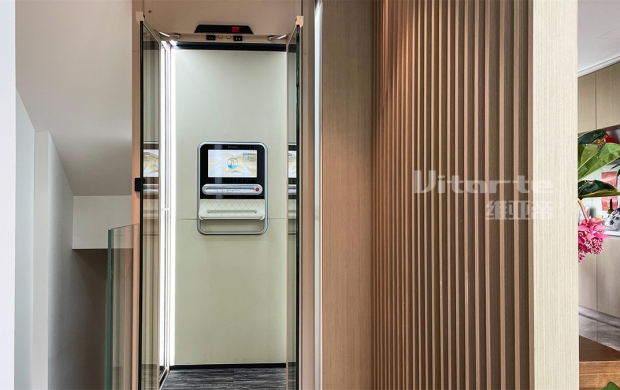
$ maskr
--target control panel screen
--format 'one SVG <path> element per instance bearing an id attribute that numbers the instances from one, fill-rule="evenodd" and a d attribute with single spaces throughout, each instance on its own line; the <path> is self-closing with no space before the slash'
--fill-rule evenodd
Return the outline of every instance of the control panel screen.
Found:
<path id="1" fill-rule="evenodd" d="M 208 176 L 214 178 L 257 178 L 257 150 L 218 150 L 210 149 L 208 152 Z"/>
<path id="2" fill-rule="evenodd" d="M 296 178 L 297 169 L 296 152 L 297 151 L 290 151 L 289 149 L 288 154 L 288 178 Z"/>

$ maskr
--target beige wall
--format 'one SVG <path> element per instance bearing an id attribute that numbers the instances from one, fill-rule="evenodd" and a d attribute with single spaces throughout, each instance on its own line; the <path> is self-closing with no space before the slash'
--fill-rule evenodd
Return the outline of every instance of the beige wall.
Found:
<path id="1" fill-rule="evenodd" d="M 620 101 L 617 99 L 620 94 L 620 63 L 618 63 L 581 77 L 578 79 L 578 109 L 579 123 L 578 132 L 580 133 L 610 126 L 620 125 Z"/>
<path id="2" fill-rule="evenodd" d="M 531 28 L 529 40 L 532 64 L 531 97 L 528 108 L 531 115 L 531 133 L 530 154 L 532 179 L 551 182 L 553 191 L 549 193 L 533 193 L 530 199 L 536 207 L 552 204 L 553 218 L 533 218 L 529 247 L 531 258 L 531 314 L 533 386 L 538 389 L 577 388 L 579 381 L 578 308 L 577 232 L 575 226 L 575 209 L 562 206 L 576 203 L 575 173 L 577 169 L 575 154 L 575 134 L 578 124 L 577 79 L 577 0 L 533 0 L 530 18 Z"/>
<path id="3" fill-rule="evenodd" d="M 620 275 L 618 264 L 620 260 L 620 237 L 611 237 L 606 240 L 603 252 L 598 255 L 587 255 L 579 265 L 579 302 L 580 306 L 587 307 L 613 316 L 620 317 L 620 287 L 617 282 Z"/>
<path id="4" fill-rule="evenodd" d="M 286 58 L 284 53 L 189 50 L 175 50 L 176 133 L 175 160 L 176 192 L 175 312 L 175 365 L 194 364 L 255 363 L 286 362 L 286 297 L 287 205 Z M 197 146 L 204 141 L 264 142 L 268 149 L 268 230 L 263 236 L 201 236 L 196 229 Z"/>
<path id="5" fill-rule="evenodd" d="M 597 129 L 596 102 L 597 98 L 596 93 L 596 72 L 588 75 L 580 77 L 578 81 L 578 132 L 580 133 Z"/>

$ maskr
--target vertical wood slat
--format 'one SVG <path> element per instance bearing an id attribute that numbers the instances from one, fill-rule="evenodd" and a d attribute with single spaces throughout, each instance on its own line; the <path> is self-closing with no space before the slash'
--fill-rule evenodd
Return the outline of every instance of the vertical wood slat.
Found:
<path id="1" fill-rule="evenodd" d="M 452 223 L 455 228 L 454 243 L 454 260 L 455 268 L 454 272 L 455 294 L 455 317 L 456 347 L 455 351 L 456 357 L 456 377 L 455 388 L 460 389 L 466 388 L 466 368 L 464 363 L 467 359 L 467 355 L 464 327 L 466 321 L 464 288 L 465 284 L 465 258 L 466 254 L 463 229 L 460 223 Z M 453 14 L 454 20 L 454 36 L 451 48 L 454 55 L 452 66 L 454 75 L 454 108 L 454 144 L 453 173 L 463 178 L 464 166 L 461 160 L 462 153 L 460 148 L 464 146 L 463 133 L 463 122 L 464 116 L 462 111 L 464 107 L 463 90 L 464 81 L 461 75 L 464 70 L 462 59 L 464 51 L 463 45 L 464 36 L 464 11 L 462 2 L 455 2 Z M 460 197 L 453 194 L 454 212 L 457 221 L 464 221 L 464 197 Z"/>
<path id="2" fill-rule="evenodd" d="M 414 368 L 417 360 L 414 354 L 415 343 L 413 316 L 415 308 L 413 297 L 411 293 L 413 281 L 413 263 L 407 262 L 408 267 L 405 270 L 407 278 L 407 285 L 405 293 L 407 298 L 407 314 L 405 321 L 407 325 L 406 329 L 407 337 L 407 348 L 406 353 L 410 360 L 406 362 L 407 381 L 406 379 L 406 388 L 414 388 L 415 378 Z M 406 2 L 407 6 L 405 11 L 406 19 L 406 24 L 408 28 L 406 45 L 407 55 L 407 65 L 406 63 L 407 75 L 406 84 L 407 88 L 406 92 L 407 98 L 405 102 L 407 117 L 405 129 L 413 127 L 413 77 L 414 73 L 413 68 L 413 50 L 415 34 L 413 19 L 413 2 Z M 405 197 L 405 235 L 406 247 L 405 258 L 413 259 L 412 247 L 410 238 L 412 226 L 407 222 L 412 210 L 411 197 L 412 176 L 413 172 L 412 167 L 412 150 L 411 146 L 412 134 L 407 131 L 404 146 L 406 153 L 405 188 L 406 192 Z"/>
<path id="3" fill-rule="evenodd" d="M 423 60 L 423 82 L 424 86 L 422 91 L 421 102 L 423 106 L 423 111 L 421 114 L 422 125 L 420 129 L 423 135 L 422 140 L 424 147 L 420 146 L 419 150 L 422 155 L 421 171 L 427 181 L 427 174 L 430 169 L 429 156 L 430 152 L 427 147 L 431 143 L 428 136 L 429 120 L 429 82 L 430 74 L 429 70 L 430 58 L 429 40 L 431 24 L 429 22 L 431 15 L 431 0 L 424 0 L 424 10 L 422 16 L 424 19 L 423 31 L 424 35 L 424 45 L 422 49 L 421 56 Z M 422 371 L 424 379 L 423 388 L 431 388 L 429 381 L 432 374 L 432 367 L 429 362 L 433 361 L 429 351 L 429 344 L 432 336 L 429 332 L 429 319 L 431 316 L 428 308 L 430 299 L 428 292 L 428 269 L 429 263 L 422 259 L 430 259 L 430 246 L 429 233 L 426 227 L 427 223 L 417 226 L 423 231 L 422 252 L 422 256 L 419 260 L 422 267 L 422 283 L 423 293 L 421 297 L 424 307 L 424 311 L 421 315 L 421 326 L 423 330 L 424 350 L 424 370 Z M 421 213 L 420 218 L 425 218 L 429 207 L 428 193 L 424 193 L 422 197 L 423 208 Z"/>
<path id="4" fill-rule="evenodd" d="M 519 220 L 514 220 L 513 225 L 513 267 L 514 305 L 513 309 L 514 329 L 514 343 L 515 363 L 513 368 L 515 373 L 514 377 L 515 389 L 521 388 L 521 371 L 520 342 L 521 338 L 520 331 L 520 319 L 519 315 L 521 294 L 520 282 L 519 278 L 520 272 L 520 262 L 516 260 L 520 257 L 519 238 L 520 232 Z M 520 125 L 520 107 L 522 106 L 518 90 L 522 87 L 519 75 L 520 53 L 520 35 L 517 33 L 522 25 L 520 10 L 520 3 L 513 3 L 514 8 L 513 45 L 513 62 L 515 65 L 513 69 L 513 91 L 512 98 L 513 104 L 512 108 L 513 116 L 513 129 L 517 129 Z M 519 172 L 519 158 L 521 147 L 519 137 L 513 137 L 513 176 L 518 176 Z M 513 199 L 519 199 L 518 186 L 513 186 Z"/>
<path id="5" fill-rule="evenodd" d="M 498 2 L 491 0 L 378 0 L 376 7 L 375 67 L 374 156 L 373 224 L 376 235 L 374 243 L 374 386 L 379 389 L 418 388 L 531 388 L 530 269 L 527 248 L 529 230 L 527 222 L 502 213 L 528 197 L 513 183 L 490 185 L 493 181 L 514 181 L 520 176 L 529 177 L 528 142 L 529 55 L 528 50 L 529 7 L 527 1 L 509 0 Z M 478 180 L 478 191 L 469 192 L 463 180 Z M 429 191 L 416 192 L 438 180 L 443 183 Z M 480 191 L 481 185 L 496 192 Z M 455 174 L 461 181 L 451 183 Z"/>
<path id="6" fill-rule="evenodd" d="M 416 272 L 416 287 L 412 295 L 417 307 L 416 314 L 416 320 L 414 324 L 417 328 L 416 334 L 418 363 L 413 369 L 417 368 L 417 387 L 422 389 L 423 381 L 423 366 L 422 341 L 421 310 L 422 306 L 421 295 L 421 265 L 422 243 L 421 239 L 423 230 L 421 228 L 422 221 L 421 214 L 421 198 L 418 194 L 414 194 L 413 198 L 415 202 L 412 208 L 414 225 L 413 229 L 415 238 L 416 254 L 413 259 Z M 421 69 L 423 26 L 423 1 L 418 1 L 414 21 L 415 21 L 417 34 L 416 43 L 416 80 L 414 96 L 416 103 L 414 108 L 416 117 L 415 126 L 419 129 L 421 125 L 421 102 L 423 98 L 422 89 Z M 421 170 L 421 158 L 422 154 L 420 148 L 422 144 L 421 139 L 421 131 L 416 131 L 411 147 L 415 154 L 415 160 L 414 171 Z"/>
<path id="7" fill-rule="evenodd" d="M 473 88 L 470 73 L 473 68 L 473 44 L 474 38 L 472 17 L 474 10 L 472 1 L 464 2 L 464 35 L 463 44 L 464 48 L 463 73 L 464 84 L 463 117 L 463 133 L 468 132 L 468 136 L 464 137 L 463 148 L 463 177 L 464 181 L 472 179 L 473 165 L 470 160 L 473 155 L 471 142 L 472 138 L 468 131 L 473 122 L 473 116 L 471 112 L 473 105 Z M 464 251 L 465 317 L 465 324 L 464 329 L 466 358 L 465 362 L 466 382 L 466 388 L 475 388 L 476 380 L 475 335 L 473 331 L 475 314 L 474 293 L 474 245 L 472 239 L 473 229 L 464 229 Z M 464 221 L 469 221 L 473 214 L 473 197 L 464 191 Z"/>
<path id="8" fill-rule="evenodd" d="M 480 200 L 481 194 L 476 193 L 471 195 L 474 199 L 473 227 L 474 231 L 474 276 L 472 282 L 474 286 L 474 294 L 476 365 L 476 387 L 481 388 L 486 387 L 486 352 L 484 335 L 486 334 L 486 321 L 484 300 L 486 296 L 484 292 L 484 285 L 481 286 L 481 275 L 484 264 L 484 251 L 480 248 L 484 248 L 485 236 L 479 233 L 485 229 L 480 222 L 481 217 Z M 484 124 L 480 114 L 481 110 L 481 102 L 484 98 L 484 88 L 480 89 L 480 74 L 483 67 L 483 54 L 484 46 L 480 48 L 484 35 L 484 0 L 476 0 L 474 4 L 474 19 L 473 23 L 474 33 L 474 51 L 473 76 L 474 104 L 473 155 L 479 158 L 474 159 L 472 179 L 477 181 L 483 179 L 479 160 L 484 160 L 484 156 L 480 150 L 480 134 L 484 128 Z"/>
<path id="9" fill-rule="evenodd" d="M 447 239 L 446 258 L 444 288 L 446 295 L 444 302 L 446 315 L 447 342 L 444 348 L 447 364 L 445 375 L 447 378 L 445 384 L 448 388 L 455 388 L 455 379 L 457 372 L 455 361 L 458 356 L 454 323 L 455 319 L 454 312 L 456 283 L 453 282 L 453 276 L 455 271 L 454 262 L 455 257 L 453 252 L 454 246 L 454 232 L 455 224 L 450 223 L 450 215 L 454 214 L 453 197 L 448 189 L 445 198 L 445 205 L 443 212 L 442 221 L 447 231 Z M 454 90 L 454 82 L 452 69 L 454 55 L 453 44 L 454 28 L 453 11 L 454 3 L 447 0 L 445 6 L 446 12 L 445 20 L 446 24 L 445 51 L 445 77 L 447 82 L 446 87 L 448 91 Z M 454 94 L 449 94 L 445 96 L 446 130 L 446 139 L 454 139 L 455 130 L 453 104 Z M 453 159 L 455 143 L 451 142 L 447 146 L 445 157 L 446 178 L 449 179 L 453 174 L 452 159 Z"/>

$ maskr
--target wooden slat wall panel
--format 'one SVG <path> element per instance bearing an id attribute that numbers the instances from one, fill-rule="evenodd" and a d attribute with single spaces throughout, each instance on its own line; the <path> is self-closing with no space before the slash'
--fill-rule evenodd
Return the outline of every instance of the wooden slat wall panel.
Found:
<path id="1" fill-rule="evenodd" d="M 374 387 L 380 389 L 413 388 L 491 388 L 524 389 L 532 387 L 531 346 L 529 222 L 501 213 L 514 208 L 515 202 L 529 200 L 513 181 L 520 176 L 530 177 L 528 104 L 530 97 L 529 51 L 530 1 L 515 0 L 381 0 L 376 3 L 375 21 L 374 142 L 373 239 Z M 477 180 L 469 192 L 462 180 Z M 455 174 L 462 182 L 451 183 Z"/>

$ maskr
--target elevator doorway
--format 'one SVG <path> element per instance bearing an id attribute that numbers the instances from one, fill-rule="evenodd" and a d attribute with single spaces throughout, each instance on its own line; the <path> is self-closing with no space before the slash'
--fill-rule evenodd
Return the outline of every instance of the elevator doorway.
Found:
<path id="1" fill-rule="evenodd" d="M 141 22 L 141 196 L 138 367 L 139 389 L 187 388 L 187 380 L 197 380 L 200 387 L 222 388 L 228 380 L 231 386 L 240 380 L 252 388 L 252 372 L 259 378 L 273 378 L 276 387 L 297 388 L 299 251 L 298 218 L 301 157 L 299 153 L 299 106 L 300 23 L 286 36 L 265 37 L 265 44 L 199 43 L 156 31 Z M 199 184 L 200 158 L 197 148 L 204 142 L 214 144 L 265 143 L 267 175 L 264 230 L 251 230 L 258 220 L 223 217 L 220 208 L 215 219 L 203 214 Z M 208 206 L 226 195 L 209 195 Z M 242 155 L 252 160 L 252 148 Z M 265 388 L 266 383 L 259 380 L 254 387 Z M 245 202 L 244 209 L 235 212 L 253 211 Z"/>

